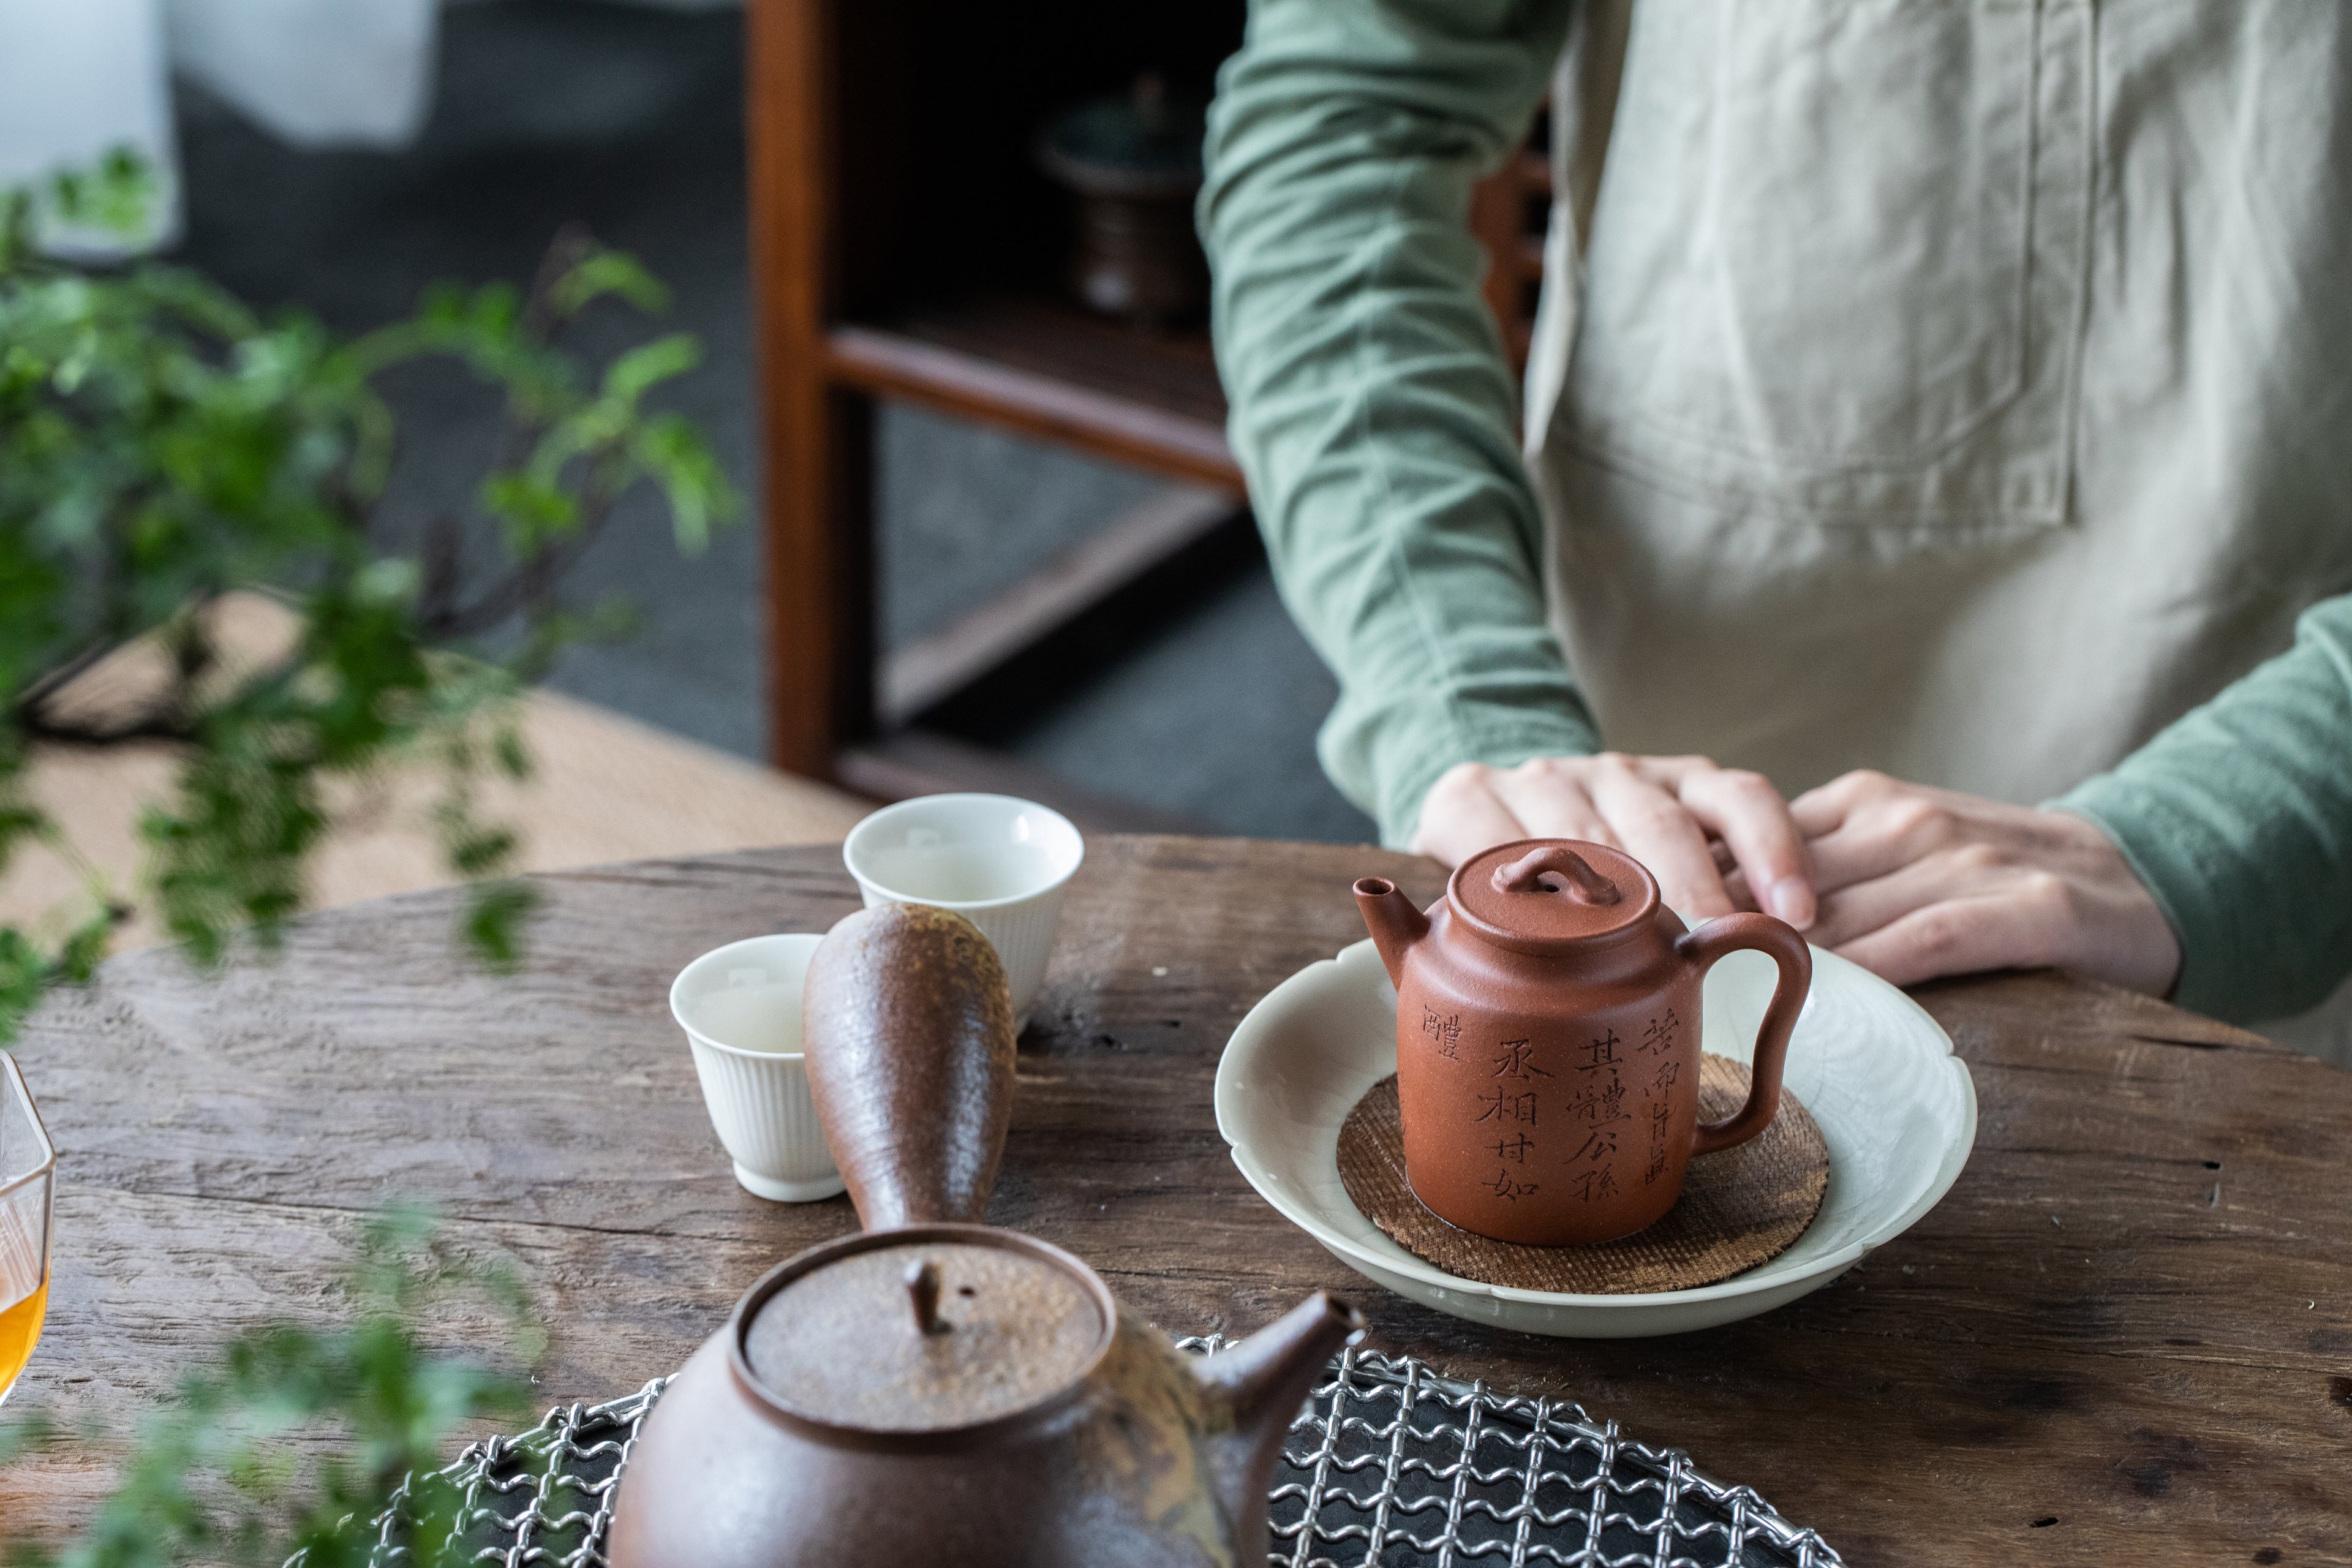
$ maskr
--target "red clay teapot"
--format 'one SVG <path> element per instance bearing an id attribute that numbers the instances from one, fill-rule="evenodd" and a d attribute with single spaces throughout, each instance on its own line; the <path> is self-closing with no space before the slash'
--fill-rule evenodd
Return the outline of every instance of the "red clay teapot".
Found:
<path id="1" fill-rule="evenodd" d="M 962 916 L 925 907 L 887 906 L 848 917 L 813 958 L 803 993 L 809 1076 L 825 1137 L 866 1231 L 803 1251 L 761 1279 L 663 1394 L 627 1462 L 614 1509 L 611 1568 L 934 1568 L 1255 1567 L 1267 1558 L 1267 1485 L 1287 1428 L 1330 1355 L 1362 1327 L 1352 1309 L 1319 1294 L 1242 1344 L 1193 1358 L 1118 1305 L 1097 1274 L 1058 1247 L 982 1223 L 1009 1121 L 1014 1058 L 1012 1005 L 996 953 Z"/>
<path id="2" fill-rule="evenodd" d="M 1630 1236 L 1661 1218 L 1679 1198 L 1690 1158 L 1748 1142 L 1769 1126 L 1778 1108 L 1782 1058 L 1811 981 L 1810 950 L 1796 930 L 1764 914 L 1727 914 L 1690 931 L 1663 900 L 1649 871 L 1623 853 L 1582 841 L 1541 838 L 1496 846 L 1456 867 L 1444 897 L 1423 911 L 1385 879 L 1360 879 L 1354 892 L 1397 994 L 1398 1081 L 1408 1180 L 1422 1203 L 1444 1220 L 1478 1235 L 1530 1246 L 1593 1244 Z M 1750 1092 L 1744 1109 L 1721 1122 L 1697 1122 L 1702 976 L 1717 959 L 1738 949 L 1761 950 L 1777 962 L 1780 978 L 1755 1039 Z"/>

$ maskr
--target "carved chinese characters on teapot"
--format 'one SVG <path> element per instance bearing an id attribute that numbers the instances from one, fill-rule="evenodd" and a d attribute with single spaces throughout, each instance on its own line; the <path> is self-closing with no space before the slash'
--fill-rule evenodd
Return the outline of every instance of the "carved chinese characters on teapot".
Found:
<path id="1" fill-rule="evenodd" d="M 1399 1089 L 1408 1179 L 1423 1204 L 1457 1226 L 1502 1240 L 1538 1246 L 1597 1243 L 1633 1234 L 1663 1216 L 1679 1197 L 1690 1157 L 1743 1142 L 1769 1126 L 1778 1104 L 1781 1059 L 1811 979 L 1810 952 L 1793 929 L 1760 914 L 1728 915 L 1692 931 L 1660 900 L 1655 882 L 1640 864 L 1614 850 L 1570 840 L 1529 840 L 1491 848 L 1456 868 L 1445 896 L 1424 913 L 1380 878 L 1355 885 L 1367 922 L 1398 990 Z M 1779 964 L 1781 977 L 1757 1037 L 1750 1098 L 1741 1112 L 1717 1124 L 1697 1122 L 1701 980 L 1717 957 L 1743 947 L 1764 951 Z"/>

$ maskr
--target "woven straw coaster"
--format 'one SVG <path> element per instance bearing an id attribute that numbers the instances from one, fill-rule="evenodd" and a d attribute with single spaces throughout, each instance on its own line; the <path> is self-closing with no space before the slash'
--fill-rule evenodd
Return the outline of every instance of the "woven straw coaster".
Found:
<path id="1" fill-rule="evenodd" d="M 1811 1223 L 1825 1195 L 1829 1165 L 1827 1147 L 1809 1111 L 1785 1089 L 1773 1124 L 1746 1145 L 1691 1161 L 1683 1195 L 1665 1217 L 1631 1237 L 1590 1247 L 1535 1247 L 1489 1239 L 1455 1227 L 1423 1206 L 1406 1184 L 1396 1079 L 1391 1075 L 1369 1089 L 1341 1127 L 1337 1160 L 1347 1192 L 1359 1209 L 1408 1251 L 1457 1277 L 1499 1286 L 1559 1293 L 1622 1294 L 1677 1290 L 1715 1283 L 1762 1264 L 1789 1248 Z M 1713 1121 L 1736 1112 L 1748 1092 L 1747 1066 L 1707 1053 L 1702 1058 L 1699 1118 Z"/>

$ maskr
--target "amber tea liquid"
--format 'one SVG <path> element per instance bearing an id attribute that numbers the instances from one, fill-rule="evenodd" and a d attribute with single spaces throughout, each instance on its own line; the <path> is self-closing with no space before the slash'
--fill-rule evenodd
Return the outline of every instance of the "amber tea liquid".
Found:
<path id="1" fill-rule="evenodd" d="M 0 1205 L 0 1398 L 4 1398 L 28 1361 L 43 1328 L 49 1284 L 37 1238 L 27 1233 L 23 1217 L 13 1208 Z"/>
<path id="2" fill-rule="evenodd" d="M 4 1396 L 27 1363 L 43 1327 L 48 1286 L 46 1277 L 33 1292 L 0 1312 L 0 1396 Z"/>

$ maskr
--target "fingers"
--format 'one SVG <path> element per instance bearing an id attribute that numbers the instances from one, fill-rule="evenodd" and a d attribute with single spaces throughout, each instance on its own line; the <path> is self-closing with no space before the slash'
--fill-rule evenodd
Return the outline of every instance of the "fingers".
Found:
<path id="1" fill-rule="evenodd" d="M 1789 803 L 1791 818 L 1809 839 L 1818 839 L 1842 826 L 1847 814 L 1850 798 L 1839 789 L 1856 775 L 1851 774 L 1802 794 Z"/>
<path id="2" fill-rule="evenodd" d="M 1763 907 L 1801 927 L 1814 920 L 1814 898 L 1806 847 L 1786 804 L 1762 775 L 1718 769 L 1701 757 L 1634 758 L 1608 752 L 1593 757 L 1538 759 L 1507 769 L 1464 763 L 1443 775 L 1424 801 L 1413 847 L 1454 866 L 1494 844 L 1523 837 L 1570 837 L 1622 849 L 1650 868 L 1668 903 L 1692 917 L 1709 917 L 1739 908 L 1730 887 L 1762 889 Z"/>
<path id="3" fill-rule="evenodd" d="M 1822 891 L 1812 940 L 1833 949 L 1878 930 L 1915 911 L 1937 903 L 1991 893 L 1999 889 L 2005 859 L 1985 846 L 1969 846 L 1958 850 L 1934 854 L 1876 878 Z"/>
<path id="4" fill-rule="evenodd" d="M 1853 770 L 1793 799 L 1790 807 L 1793 818 L 1808 837 L 1818 837 L 1837 828 L 1854 808 L 1864 802 L 1885 797 L 1906 786 L 1877 770 Z"/>
<path id="5" fill-rule="evenodd" d="M 2037 910 L 2010 893 L 1998 893 L 1937 902 L 1916 910 L 1832 950 L 1900 986 L 1933 978 L 2053 962 L 2049 953 L 2062 942 L 2063 933 L 2047 930 Z"/>
<path id="6" fill-rule="evenodd" d="M 1677 796 L 1700 824 L 1723 842 L 1762 910 L 1803 931 L 1816 919 L 1816 897 L 1803 834 L 1780 794 L 1762 774 L 1739 770 L 1700 768 L 1683 773 L 1678 781 Z"/>
<path id="7" fill-rule="evenodd" d="M 2068 816 L 1905 784 L 1874 773 L 1853 773 L 1799 798 L 1790 808 L 1798 826 L 1820 835 L 1810 843 L 1821 897 L 1811 939 L 1898 984 L 2006 966 L 2060 965 L 2116 984 L 2161 994 L 2179 973 L 2179 945 L 2161 910 L 2114 846 L 2095 826 Z"/>
<path id="8" fill-rule="evenodd" d="M 1792 820 L 1808 837 L 1814 886 L 1821 895 L 1887 875 L 1971 837 L 1963 807 L 1968 798 L 1896 781 L 1874 773 L 1851 773 L 1801 797 L 1790 806 Z"/>
<path id="9" fill-rule="evenodd" d="M 1620 848 L 1620 839 L 1590 792 L 1594 759 L 1541 759 L 1497 773 L 1495 783 L 1499 796 L 1528 830 L 1522 837 L 1576 838 Z"/>
<path id="10" fill-rule="evenodd" d="M 1451 868 L 1493 845 L 1533 836 L 1496 793 L 1493 784 L 1499 771 L 1475 763 L 1457 765 L 1442 775 L 1425 796 L 1411 847 Z"/>
<path id="11" fill-rule="evenodd" d="M 1652 870 L 1668 904 L 1686 915 L 1703 919 L 1731 912 L 1735 906 L 1719 873 L 1704 828 L 1678 796 L 1648 777 L 1633 760 L 1605 755 L 1594 758 L 1585 781 L 1592 802 L 1625 851 Z"/>

